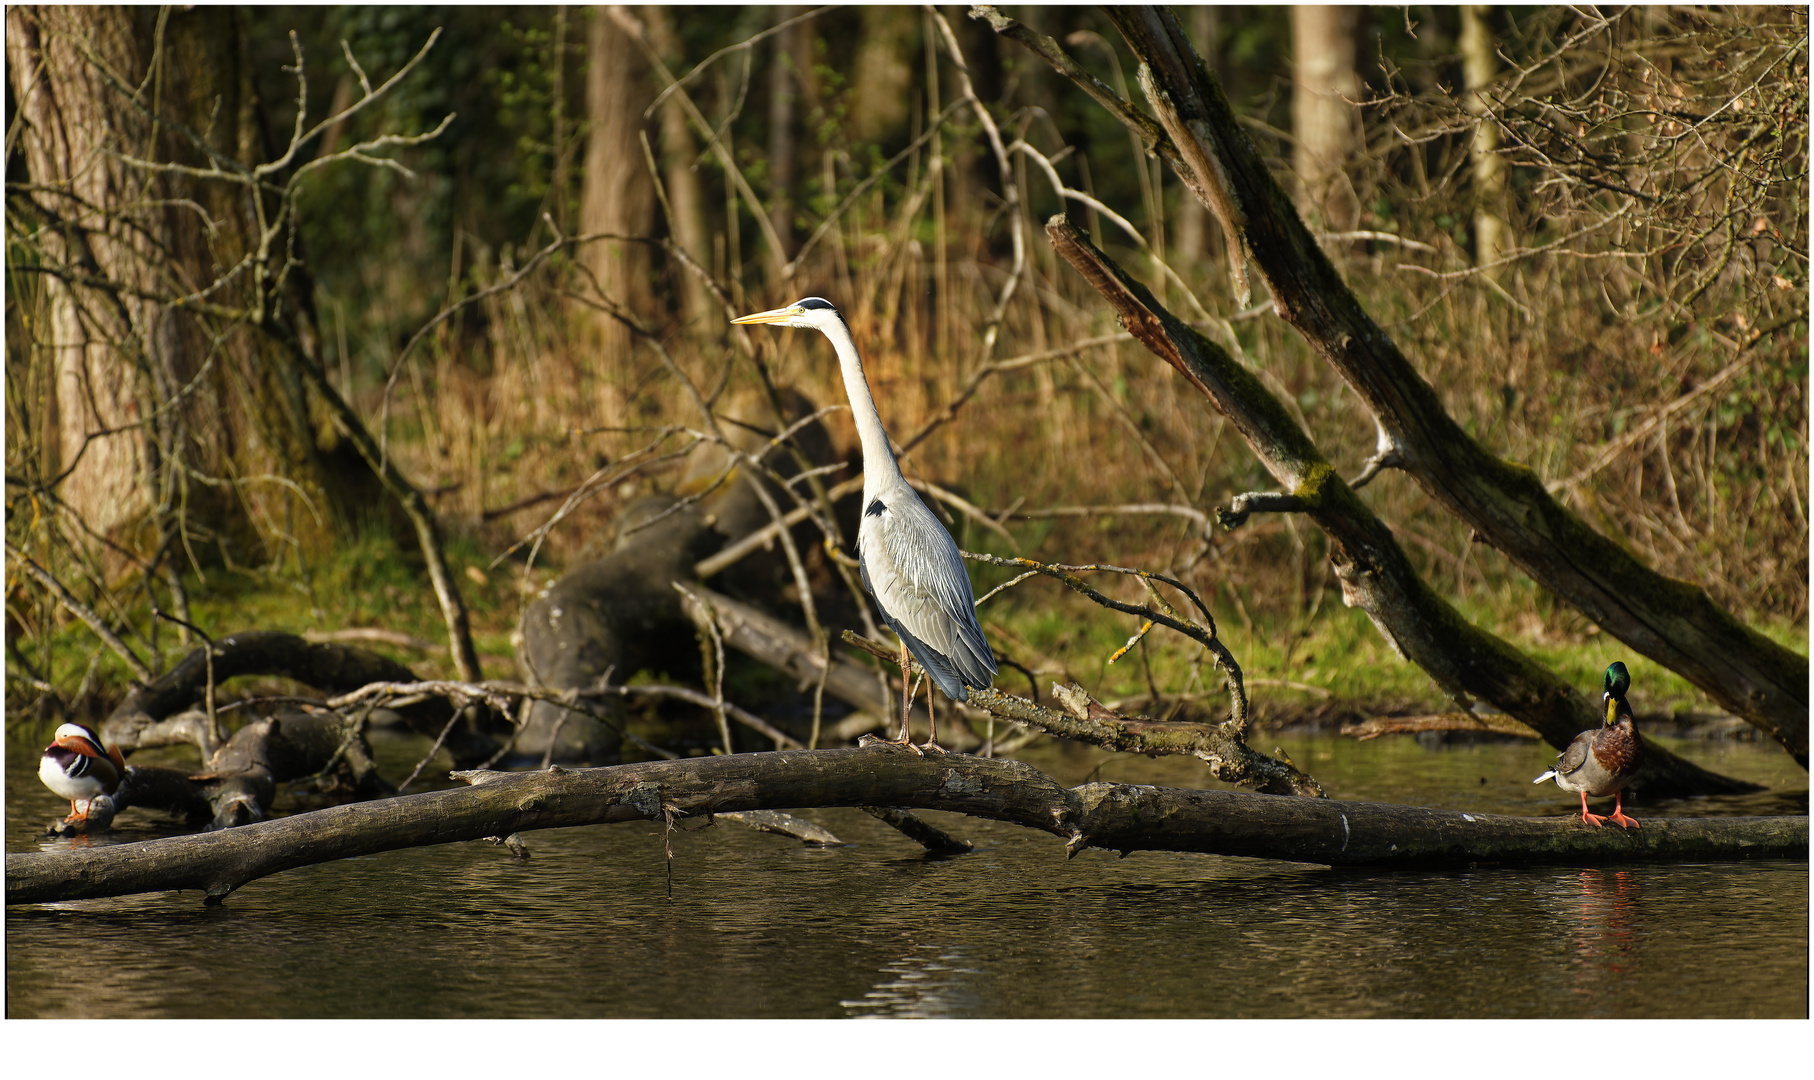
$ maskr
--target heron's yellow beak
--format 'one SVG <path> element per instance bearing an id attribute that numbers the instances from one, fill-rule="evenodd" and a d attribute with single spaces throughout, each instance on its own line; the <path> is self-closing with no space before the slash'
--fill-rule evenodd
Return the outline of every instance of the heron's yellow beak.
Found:
<path id="1" fill-rule="evenodd" d="M 797 305 L 743 316 L 730 320 L 734 324 L 766 324 L 779 323 L 802 315 L 802 309 Z"/>

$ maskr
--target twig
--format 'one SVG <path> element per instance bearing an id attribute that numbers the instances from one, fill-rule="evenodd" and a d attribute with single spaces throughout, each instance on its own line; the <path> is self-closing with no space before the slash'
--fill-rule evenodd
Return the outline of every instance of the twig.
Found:
<path id="1" fill-rule="evenodd" d="M 126 643 L 106 625 L 94 611 L 80 601 L 50 573 L 12 545 L 9 539 L 5 545 L 6 553 L 19 562 L 26 573 L 46 588 L 65 608 L 90 627 L 127 665 L 142 682 L 149 683 L 155 678 L 148 665 L 136 655 Z"/>
<path id="2" fill-rule="evenodd" d="M 1552 492 L 1575 488 L 1606 467 L 1628 448 L 1652 434 L 1674 414 L 1705 398 L 1749 367 L 1756 355 L 1751 346 L 1785 326 L 1806 326 L 1807 310 L 1802 308 L 1764 327 L 1758 327 L 1756 333 L 1740 345 L 1738 356 L 1722 370 L 1689 392 L 1664 405 L 1623 435 L 1602 447 L 1590 462 L 1565 480 L 1551 482 L 1548 486 Z"/>
<path id="3" fill-rule="evenodd" d="M 220 722 L 216 704 L 216 683 L 213 664 L 215 648 L 213 638 L 195 624 L 153 607 L 152 616 L 162 618 L 187 629 L 203 639 L 204 645 L 205 679 L 205 706 L 209 735 L 217 746 L 225 743 L 226 737 Z"/>
<path id="4" fill-rule="evenodd" d="M 703 608 L 708 617 L 702 621 L 704 633 L 709 635 L 712 648 L 707 658 L 713 690 L 710 705 L 719 729 L 724 753 L 728 755 L 735 752 L 726 716 L 723 689 L 725 654 L 723 636 L 718 627 L 718 615 L 712 603 L 677 581 L 671 583 L 673 588 L 683 596 Z M 704 640 L 701 644 L 704 653 Z"/>

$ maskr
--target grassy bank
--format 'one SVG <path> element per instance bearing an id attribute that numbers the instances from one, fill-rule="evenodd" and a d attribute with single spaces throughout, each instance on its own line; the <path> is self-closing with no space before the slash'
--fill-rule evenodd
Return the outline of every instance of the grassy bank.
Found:
<path id="1" fill-rule="evenodd" d="M 1447 711 L 1454 707 L 1421 670 L 1399 658 L 1361 612 L 1343 606 L 1333 583 L 1324 583 L 1321 605 L 1296 617 L 1279 615 L 1251 600 L 1250 591 L 1231 582 L 1207 592 L 1220 636 L 1243 668 L 1256 715 L 1263 722 L 1288 723 L 1307 715 L 1387 715 Z M 1128 701 L 1134 709 L 1201 719 L 1223 713 L 1227 695 L 1199 649 L 1160 628 L 1112 664 L 1109 660 L 1138 628 L 1136 620 L 1103 609 L 1047 579 L 1033 578 L 984 605 L 982 620 L 996 647 L 1035 678 L 1005 664 L 997 684 L 1014 693 L 1046 696 L 1053 682 L 1077 682 L 1105 701 Z M 278 630 L 308 635 L 366 628 L 402 634 L 414 643 L 374 640 L 353 642 L 404 662 L 424 678 L 454 678 L 440 614 L 410 552 L 384 535 L 371 535 L 332 558 L 285 576 L 216 569 L 197 592 L 191 617 L 215 635 L 246 629 Z M 1527 584 L 1478 593 L 1458 604 L 1466 617 L 1500 634 L 1591 696 L 1608 661 L 1623 658 L 1636 676 L 1631 698 L 1640 715 L 1716 714 L 1720 711 L 1681 677 L 1646 660 L 1570 613 L 1558 612 Z M 123 697 L 129 674 L 123 662 L 74 622 L 43 638 L 20 643 L 21 664 L 8 664 L 18 692 L 10 695 L 6 732 L 20 745 L 41 741 L 63 714 L 98 721 Z M 523 606 L 558 571 L 550 566 L 523 576 L 515 563 L 487 571 L 490 559 L 471 541 L 458 541 L 449 552 L 471 606 L 474 636 L 489 678 L 515 679 L 510 638 Z M 128 642 L 159 671 L 186 653 L 172 625 L 163 622 L 156 637 L 134 638 Z M 1079 536 L 1050 528 L 1041 547 L 1046 558 L 1094 559 L 1088 550 L 1070 554 L 1066 544 L 1098 540 L 1105 534 L 1092 527 Z M 729 684 L 730 696 L 757 710 L 785 688 L 760 677 Z M 1776 641 L 1806 652 L 1807 626 L 1778 619 L 1758 626 Z M 60 706 L 53 708 L 25 683 L 28 670 L 57 672 Z M 1094 583 L 1110 596 L 1136 602 L 1142 598 L 1113 575 L 1097 575 Z M 973 571 L 979 594 L 1009 578 L 1007 572 L 984 566 Z M 144 611 L 124 610 L 131 626 L 152 626 Z"/>

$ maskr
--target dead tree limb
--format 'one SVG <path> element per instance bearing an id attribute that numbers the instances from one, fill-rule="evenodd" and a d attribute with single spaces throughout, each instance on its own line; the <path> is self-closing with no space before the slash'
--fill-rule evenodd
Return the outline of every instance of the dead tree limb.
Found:
<path id="1" fill-rule="evenodd" d="M 221 637 L 212 646 L 213 677 L 217 685 L 239 676 L 266 676 L 292 679 L 330 695 L 349 693 L 375 683 L 415 683 L 417 677 L 408 667 L 363 648 L 330 643 L 315 643 L 285 632 L 245 631 Z M 196 744 L 206 762 L 220 749 L 207 734 L 206 724 L 191 724 L 181 714 L 205 697 L 209 659 L 199 647 L 155 680 L 135 685 L 102 726 L 103 740 L 128 754 L 151 745 Z M 501 728 L 475 722 L 450 734 L 447 746 L 459 768 L 482 763 L 496 751 Z M 430 697 L 395 707 L 411 729 L 432 739 L 440 735 L 454 711 L 444 697 Z"/>
<path id="2" fill-rule="evenodd" d="M 1150 757 L 1172 754 L 1195 756 L 1210 765 L 1217 779 L 1269 794 L 1326 797 L 1318 781 L 1284 762 L 1252 750 L 1245 744 L 1245 724 L 1236 718 L 1242 709 L 1231 710 L 1230 721 L 1218 725 L 1159 721 L 1143 715 L 1123 716 L 1106 707 L 1077 685 L 1052 685 L 1054 697 L 1061 707 L 1053 708 L 992 688 L 971 690 L 966 704 L 1018 724 L 1034 727 L 1052 734 L 1117 752 L 1143 754 Z M 896 651 L 845 630 L 843 640 L 886 661 L 899 660 Z"/>
<path id="3" fill-rule="evenodd" d="M 1369 315 L 1310 235 L 1170 10 L 1128 6 L 1106 10 L 1140 62 L 1140 85 L 1171 141 L 1178 174 L 1239 241 L 1228 246 L 1236 262 L 1251 256 L 1270 292 L 1275 309 L 1353 388 L 1377 418 L 1383 450 L 1441 505 L 1541 583 L 1632 648 L 1689 679 L 1730 712 L 1744 717 L 1781 743 L 1805 769 L 1808 757 L 1808 659 L 1745 626 L 1712 601 L 1700 587 L 1660 575 L 1556 502 L 1536 473 L 1487 451 L 1450 417 L 1435 392 Z M 972 12 L 1006 34 L 1008 21 L 981 6 Z M 1231 275 L 1244 287 L 1244 271 L 1231 264 Z"/>
<path id="4" fill-rule="evenodd" d="M 1158 303 L 1149 291 L 1091 243 L 1061 214 L 1049 220 L 1046 230 L 1057 252 L 1113 307 L 1122 326 L 1194 385 L 1226 416 L 1286 492 L 1237 497 L 1235 514 L 1219 513 L 1226 527 L 1241 513 L 1263 510 L 1302 512 L 1329 536 L 1333 565 L 1347 605 L 1361 608 L 1400 655 L 1421 667 L 1466 709 L 1474 696 L 1489 701 L 1539 732 L 1552 745 L 1564 749 L 1580 731 L 1600 725 L 1602 719 L 1591 700 L 1504 640 L 1474 625 L 1423 581 L 1389 529 L 1334 470 L 1280 401 L 1242 364 Z M 1656 795 L 1756 790 L 1755 786 L 1714 774 L 1651 744 L 1641 785 Z"/>
<path id="5" fill-rule="evenodd" d="M 728 755 L 570 771 L 462 774 L 470 787 L 336 807 L 225 831 L 98 848 L 8 854 L 6 862 L 7 904 L 28 904 L 193 888 L 213 905 L 248 883 L 284 870 L 404 848 L 512 835 L 535 829 L 748 811 L 880 804 L 960 813 L 1021 824 L 1062 838 L 1070 855 L 1086 849 L 1187 851 L 1347 866 L 1412 867 L 1490 863 L 1629 863 L 1807 857 L 1808 818 L 1649 819 L 1641 830 L 1594 829 L 1574 817 L 1532 819 L 1357 802 L 1097 783 L 1067 789 L 1025 763 L 957 755 L 919 757 L 881 746 L 869 748 Z"/>

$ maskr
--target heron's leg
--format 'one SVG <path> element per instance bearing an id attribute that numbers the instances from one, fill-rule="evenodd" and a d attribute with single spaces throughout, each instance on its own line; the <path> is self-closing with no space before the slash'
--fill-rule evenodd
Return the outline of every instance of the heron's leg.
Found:
<path id="1" fill-rule="evenodd" d="M 903 678 L 903 701 L 902 726 L 899 738 L 894 743 L 912 751 L 918 756 L 922 751 L 911 742 L 909 724 L 909 719 L 911 704 L 911 658 L 903 638 L 900 660 Z"/>
<path id="2" fill-rule="evenodd" d="M 903 697 L 902 726 L 899 741 L 904 744 L 910 744 L 910 736 L 909 719 L 911 704 L 911 658 L 903 638 L 902 643 L 900 665 L 903 678 Z"/>
<path id="3" fill-rule="evenodd" d="M 936 741 L 936 719 L 933 688 L 929 683 L 927 690 L 927 696 L 929 719 L 929 736 L 927 742 L 919 745 L 921 750 L 944 754 L 945 750 Z"/>

